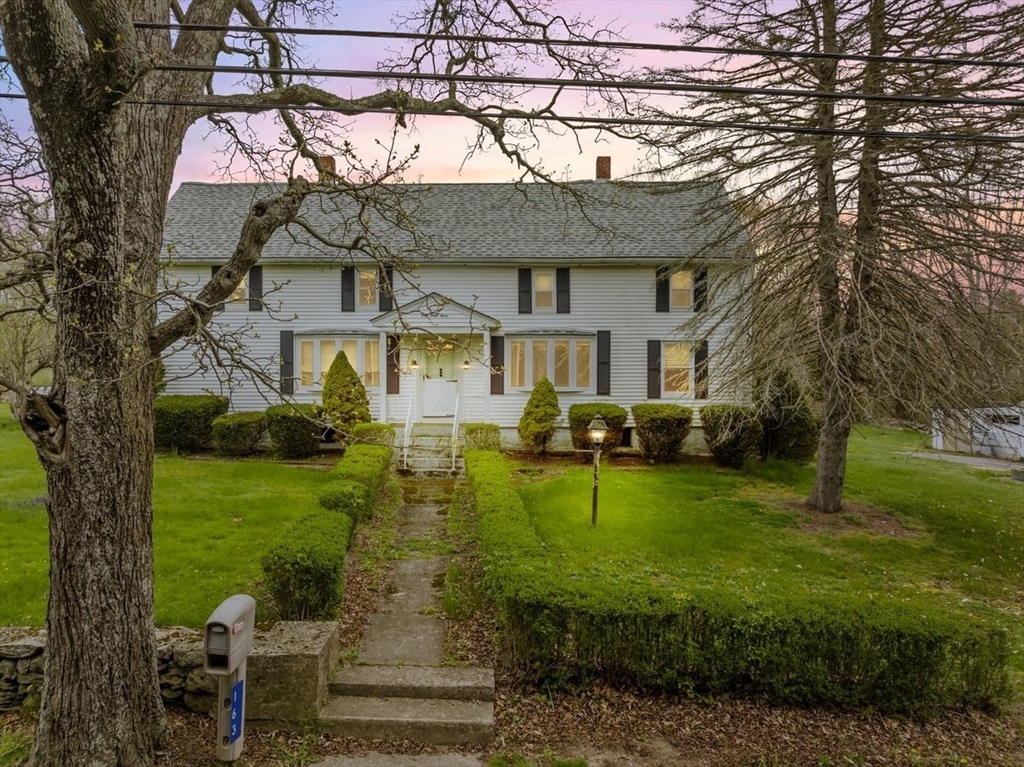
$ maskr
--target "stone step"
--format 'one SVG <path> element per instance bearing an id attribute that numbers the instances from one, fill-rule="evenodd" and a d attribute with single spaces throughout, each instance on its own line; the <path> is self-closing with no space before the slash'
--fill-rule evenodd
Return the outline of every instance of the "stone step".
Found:
<path id="1" fill-rule="evenodd" d="M 484 757 L 477 755 L 455 753 L 441 754 L 422 754 L 416 755 L 372 753 L 360 756 L 333 755 L 315 763 L 312 767 L 485 767 Z"/>
<path id="2" fill-rule="evenodd" d="M 485 743 L 493 738 L 493 703 L 489 701 L 475 701 L 439 699 L 387 698 L 343 696 L 330 698 L 321 712 L 318 723 L 321 731 L 341 736 L 367 739 L 412 740 L 439 745 L 452 745 L 464 743 Z"/>
<path id="3" fill-rule="evenodd" d="M 379 698 L 404 698 L 494 701 L 494 672 L 490 669 L 474 667 L 435 667 L 354 665 L 338 669 L 330 681 L 328 689 L 331 695 Z"/>

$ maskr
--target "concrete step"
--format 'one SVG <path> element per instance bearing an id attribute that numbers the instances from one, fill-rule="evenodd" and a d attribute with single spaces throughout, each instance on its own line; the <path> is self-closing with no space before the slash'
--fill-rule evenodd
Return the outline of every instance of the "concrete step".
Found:
<path id="1" fill-rule="evenodd" d="M 485 767 L 484 756 L 454 753 L 444 754 L 422 754 L 416 755 L 371 753 L 361 756 L 351 756 L 333 755 L 315 763 L 312 767 Z"/>
<path id="2" fill-rule="evenodd" d="M 435 667 L 354 665 L 338 669 L 330 681 L 328 689 L 331 695 L 379 698 L 404 698 L 494 701 L 494 675 L 492 669 L 460 667 Z"/>
<path id="3" fill-rule="evenodd" d="M 447 621 L 438 617 L 406 613 L 376 614 L 371 615 L 363 637 L 357 662 L 380 665 L 391 664 L 430 666 L 440 663 L 443 657 L 443 647 Z"/>
<path id="4" fill-rule="evenodd" d="M 493 703 L 489 701 L 475 701 L 440 699 L 389 698 L 343 696 L 330 698 L 320 715 L 318 724 L 321 731 L 347 737 L 398 740 L 408 739 L 439 745 L 489 742 L 493 736 Z"/>

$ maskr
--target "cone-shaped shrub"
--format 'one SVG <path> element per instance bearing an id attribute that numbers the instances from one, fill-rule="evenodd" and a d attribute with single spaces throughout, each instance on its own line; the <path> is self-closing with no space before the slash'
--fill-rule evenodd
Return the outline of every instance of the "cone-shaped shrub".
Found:
<path id="1" fill-rule="evenodd" d="M 556 391 L 548 378 L 542 377 L 536 384 L 526 405 L 518 425 L 518 434 L 524 448 L 541 454 L 545 453 L 548 442 L 554 433 L 557 420 L 561 413 Z"/>
<path id="2" fill-rule="evenodd" d="M 369 402 L 365 387 L 344 353 L 339 353 L 335 357 L 324 380 L 323 393 L 323 412 L 336 432 L 336 441 L 347 441 L 347 436 L 354 425 L 360 423 L 369 423 L 371 419 L 369 408 Z"/>

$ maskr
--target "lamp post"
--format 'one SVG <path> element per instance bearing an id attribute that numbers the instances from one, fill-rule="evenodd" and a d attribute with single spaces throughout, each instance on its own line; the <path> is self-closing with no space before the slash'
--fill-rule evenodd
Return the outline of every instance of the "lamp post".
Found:
<path id="1" fill-rule="evenodd" d="M 592 527 L 596 527 L 598 508 L 599 474 L 599 468 L 601 447 L 604 441 L 607 431 L 607 426 L 601 416 L 597 415 L 588 426 L 591 441 L 594 447 L 594 473 L 592 503 Z"/>

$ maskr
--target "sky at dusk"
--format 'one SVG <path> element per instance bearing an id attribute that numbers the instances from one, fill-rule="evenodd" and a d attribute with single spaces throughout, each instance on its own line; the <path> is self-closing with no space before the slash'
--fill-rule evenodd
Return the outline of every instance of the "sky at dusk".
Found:
<path id="1" fill-rule="evenodd" d="M 494 149 L 465 159 L 476 137 L 476 128 L 461 118 L 417 116 L 397 137 L 396 153 L 402 156 L 418 144 L 421 151 L 405 178 L 409 181 L 508 181 L 520 175 L 513 163 Z M 687 12 L 689 3 L 676 0 L 635 0 L 626 3 L 613 0 L 564 0 L 556 4 L 558 11 L 567 17 L 577 16 L 593 20 L 595 26 L 618 30 L 625 40 L 652 42 L 675 42 L 671 34 L 657 25 Z M 559 178 L 592 179 L 597 155 L 612 155 L 615 177 L 633 170 L 641 152 L 628 142 L 606 137 L 595 142 L 595 134 L 583 132 L 578 140 L 571 135 L 545 135 L 530 155 L 533 160 L 540 158 L 545 168 Z M 304 55 L 307 65 L 332 69 L 376 69 L 378 62 L 404 42 L 345 38 L 304 38 Z M 335 29 L 394 30 L 395 18 L 422 4 L 413 0 L 336 0 L 334 17 L 327 26 Z M 176 181 L 216 180 L 216 151 L 221 142 L 203 121 L 190 131 L 177 167 Z M 347 126 L 348 138 L 364 157 L 383 157 L 375 142 L 390 141 L 394 118 L 384 115 L 365 115 L 340 122 Z M 340 95 L 362 95 L 376 86 L 370 81 L 328 80 L 323 86 Z M 579 95 L 570 93 L 562 101 L 566 113 L 587 114 L 586 108 L 578 105 Z M 626 65 L 638 66 L 658 61 L 650 55 L 646 58 L 630 55 Z M 265 127 L 260 134 L 272 138 L 274 131 Z"/>

